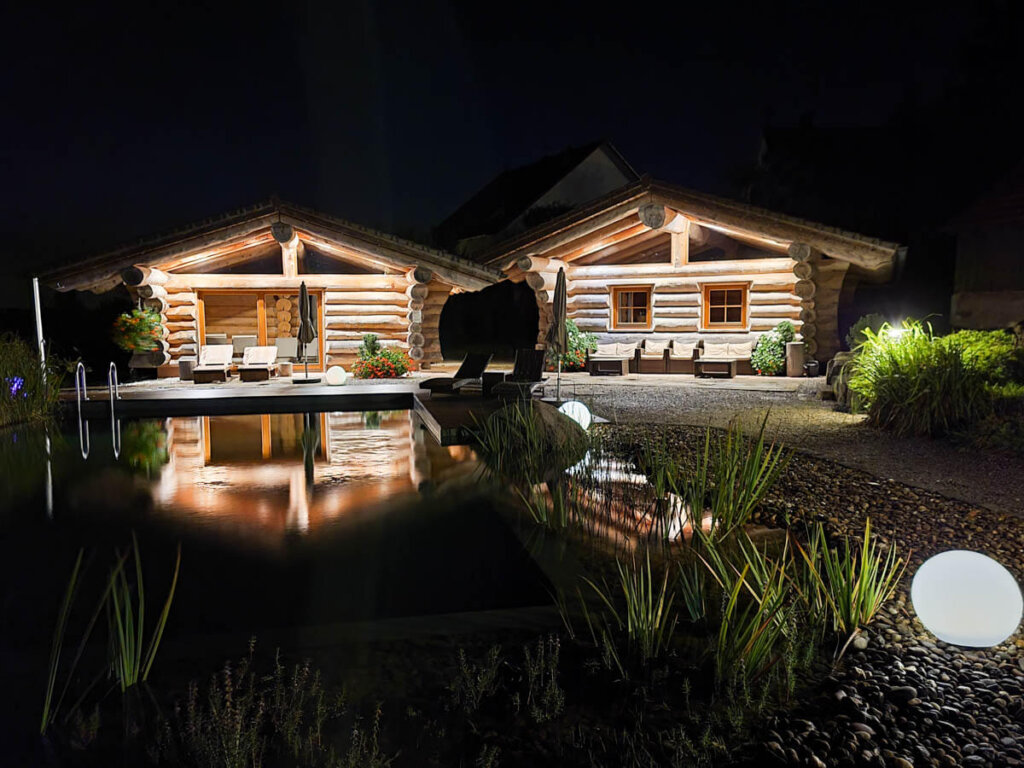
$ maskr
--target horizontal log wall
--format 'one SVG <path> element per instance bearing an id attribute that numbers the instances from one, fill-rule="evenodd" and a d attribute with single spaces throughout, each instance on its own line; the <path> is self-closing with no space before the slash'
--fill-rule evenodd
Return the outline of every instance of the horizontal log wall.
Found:
<path id="1" fill-rule="evenodd" d="M 759 334 L 772 328 L 781 320 L 791 320 L 799 333 L 801 328 L 801 298 L 794 292 L 798 280 L 793 270 L 794 262 L 788 258 L 691 263 L 673 267 L 666 265 L 609 265 L 569 267 L 567 271 L 568 314 L 582 330 L 597 333 L 601 341 L 638 340 L 646 337 L 721 340 Z M 702 330 L 702 284 L 715 283 L 750 283 L 748 312 L 749 327 L 742 331 Z M 611 287 L 619 285 L 651 286 L 653 327 L 648 331 L 610 331 Z M 553 287 L 554 278 L 546 273 L 535 273 L 534 283 Z"/>
<path id="2" fill-rule="evenodd" d="M 406 292 L 412 282 L 404 275 L 388 276 L 382 281 L 376 276 L 358 276 L 371 278 L 365 281 L 351 281 L 342 276 L 320 276 L 344 278 L 333 284 L 325 284 L 323 316 L 323 338 L 327 366 L 340 365 L 349 371 L 358 358 L 358 350 L 365 334 L 375 334 L 382 345 L 408 350 L 408 297 Z"/>

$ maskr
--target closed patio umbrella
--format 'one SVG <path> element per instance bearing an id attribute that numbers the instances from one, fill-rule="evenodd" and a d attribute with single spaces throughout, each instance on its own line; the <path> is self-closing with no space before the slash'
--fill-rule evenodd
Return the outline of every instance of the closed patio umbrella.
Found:
<path id="1" fill-rule="evenodd" d="M 557 356 L 556 393 L 556 402 L 560 396 L 560 376 L 562 364 L 562 357 L 567 350 L 568 342 L 566 328 L 567 294 L 565 273 L 563 268 L 558 269 L 552 302 L 552 311 L 553 315 L 546 339 L 549 352 Z"/>
<path id="2" fill-rule="evenodd" d="M 313 342 L 317 336 L 313 321 L 312 302 L 304 281 L 300 284 L 299 295 L 299 325 L 297 339 L 301 347 L 305 371 L 303 381 L 307 382 L 312 381 L 308 374 L 308 360 L 307 345 Z"/>

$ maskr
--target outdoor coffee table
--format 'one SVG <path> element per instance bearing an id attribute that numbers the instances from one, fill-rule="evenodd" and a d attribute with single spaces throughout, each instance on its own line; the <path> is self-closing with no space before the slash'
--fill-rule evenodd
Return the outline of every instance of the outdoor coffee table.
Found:
<path id="1" fill-rule="evenodd" d="M 709 377 L 734 378 L 737 373 L 737 359 L 727 359 L 723 358 L 715 359 L 701 359 L 699 358 L 694 361 L 694 372 L 696 377 Z"/>
<path id="2" fill-rule="evenodd" d="M 593 376 L 606 375 L 619 375 L 624 376 L 628 374 L 628 370 L 629 358 L 590 358 L 588 362 L 589 375 Z"/>

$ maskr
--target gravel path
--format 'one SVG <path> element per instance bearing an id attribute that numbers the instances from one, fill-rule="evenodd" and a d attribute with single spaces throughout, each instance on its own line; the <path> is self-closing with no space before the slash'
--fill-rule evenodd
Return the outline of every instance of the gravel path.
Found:
<path id="1" fill-rule="evenodd" d="M 814 384 L 807 380 L 781 380 L 769 384 L 777 386 L 800 382 L 798 391 L 754 391 L 720 386 L 732 382 L 698 381 L 691 378 L 660 377 L 656 386 L 645 384 L 639 376 L 624 380 L 573 375 L 563 377 L 562 396 L 574 393 L 597 414 L 619 424 L 700 425 L 726 426 L 733 418 L 748 426 L 756 426 L 770 408 L 769 431 L 790 446 L 802 452 L 856 468 L 882 478 L 933 491 L 984 508 L 1024 516 L 1024 457 L 962 449 L 944 440 L 897 438 L 866 426 L 862 417 L 835 411 L 832 403 L 817 400 Z M 554 395 L 554 387 L 548 384 L 546 394 Z"/>

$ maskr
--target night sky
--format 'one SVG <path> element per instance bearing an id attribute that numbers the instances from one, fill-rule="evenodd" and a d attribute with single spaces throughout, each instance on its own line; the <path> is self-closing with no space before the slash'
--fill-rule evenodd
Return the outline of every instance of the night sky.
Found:
<path id="1" fill-rule="evenodd" d="M 3 270 L 29 272 L 39 263 L 102 251 L 139 237 L 276 195 L 359 222 L 419 238 L 499 171 L 582 142 L 609 138 L 639 172 L 700 189 L 735 195 L 737 176 L 757 158 L 762 127 L 813 119 L 814 126 L 885 126 L 906 102 L 928 105 L 943 98 L 961 75 L 973 41 L 999 27 L 1005 3 L 963 3 L 961 10 L 896 11 L 881 5 L 820 3 L 687 4 L 617 4 L 615 13 L 594 4 L 314 2 L 302 5 L 167 3 L 157 12 L 145 2 L 115 9 L 82 4 L 66 9 L 40 4 L 14 11 L 5 29 L 2 134 L 3 204 L 0 213 Z M 1013 93 L 1019 76 L 994 62 Z M 983 141 L 985 125 L 972 127 Z"/>

